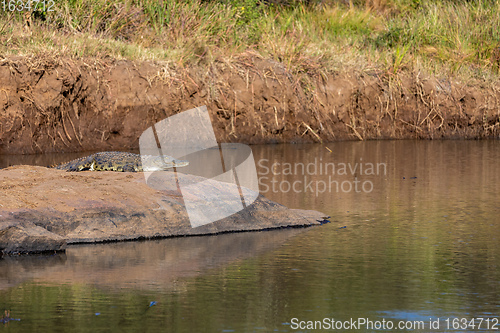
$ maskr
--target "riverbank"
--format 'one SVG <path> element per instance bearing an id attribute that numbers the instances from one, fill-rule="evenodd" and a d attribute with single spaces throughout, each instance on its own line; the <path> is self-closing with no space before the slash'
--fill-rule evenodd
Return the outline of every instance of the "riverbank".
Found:
<path id="1" fill-rule="evenodd" d="M 139 135 L 155 122 L 196 106 L 207 105 L 218 141 L 247 143 L 322 142 L 342 140 L 399 139 L 476 139 L 500 137 L 500 82 L 498 72 L 500 52 L 497 33 L 500 29 L 500 4 L 485 1 L 466 3 L 447 1 L 421 4 L 413 1 L 354 1 L 351 7 L 333 1 L 311 2 L 308 7 L 299 1 L 288 5 L 265 5 L 258 1 L 166 1 L 163 7 L 151 1 L 123 2 L 117 0 L 100 4 L 59 2 L 53 11 L 36 11 L 27 16 L 7 11 L 0 12 L 0 137 L 0 154 L 87 151 L 119 149 L 137 149 Z"/>
<path id="2" fill-rule="evenodd" d="M 48 61 L 26 57 L 6 58 L 0 62 L 0 103 L 4 111 L 0 115 L 0 153 L 33 153 L 128 149 L 138 149 L 138 137 L 152 124 L 177 113 L 202 105 L 207 105 L 218 142 L 269 143 L 294 142 L 324 142 L 340 140 L 401 139 L 476 139 L 500 137 L 500 90 L 498 86 L 468 85 L 452 79 L 440 80 L 422 73 L 401 73 L 394 77 L 381 72 L 342 72 L 323 75 L 291 74 L 283 64 L 259 56 L 253 53 L 245 53 L 229 62 L 215 62 L 208 69 L 202 66 L 179 69 L 163 63 L 108 60 L 90 63 L 85 60 L 60 59 Z"/>

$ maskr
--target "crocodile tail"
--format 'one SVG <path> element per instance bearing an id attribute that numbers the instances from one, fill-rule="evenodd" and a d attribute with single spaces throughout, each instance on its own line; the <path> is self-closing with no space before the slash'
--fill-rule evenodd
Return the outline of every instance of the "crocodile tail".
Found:
<path id="1" fill-rule="evenodd" d="M 54 168 L 61 170 L 65 170 L 69 172 L 73 172 L 86 170 L 90 169 L 91 166 L 94 160 L 93 154 L 89 156 L 80 158 L 57 166 Z"/>

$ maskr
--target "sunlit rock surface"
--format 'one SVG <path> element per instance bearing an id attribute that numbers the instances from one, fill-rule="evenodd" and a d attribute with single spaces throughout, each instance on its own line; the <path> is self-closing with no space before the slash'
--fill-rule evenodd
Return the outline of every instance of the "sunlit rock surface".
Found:
<path id="1" fill-rule="evenodd" d="M 26 166 L 17 166 L 0 170 L 0 251 L 5 254 L 20 253 L 29 253 L 65 250 L 66 244 L 103 242 L 179 236 L 215 234 L 229 232 L 272 229 L 285 227 L 319 225 L 325 221 L 321 212 L 289 209 L 262 196 L 243 210 L 221 220 L 195 228 L 191 226 L 181 193 L 174 182 L 155 189 L 147 185 L 143 173 L 95 172 L 83 172 L 73 173 L 40 167 Z M 224 185 L 214 190 L 224 198 Z M 187 175 L 178 174 L 178 177 L 194 177 Z"/>

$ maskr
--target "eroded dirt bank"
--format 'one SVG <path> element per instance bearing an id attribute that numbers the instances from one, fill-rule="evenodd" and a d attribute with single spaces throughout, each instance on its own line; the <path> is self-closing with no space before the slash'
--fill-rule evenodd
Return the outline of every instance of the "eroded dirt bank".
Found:
<path id="1" fill-rule="evenodd" d="M 230 62 L 216 61 L 212 65 L 201 64 L 197 67 L 181 69 L 166 65 L 149 62 L 137 63 L 127 61 L 105 60 L 98 61 L 61 59 L 53 60 L 39 60 L 28 58 L 5 58 L 0 60 L 0 153 L 26 153 L 82 151 L 138 148 L 138 139 L 143 131 L 157 121 L 196 106 L 208 105 L 217 139 L 222 142 L 265 143 L 278 142 L 318 142 L 323 141 L 379 139 L 500 138 L 500 92 L 497 86 L 470 86 L 451 80 L 437 80 L 420 73 L 391 75 L 382 73 L 360 73 L 352 72 L 324 74 L 311 72 L 292 75 L 283 64 L 247 54 Z"/>

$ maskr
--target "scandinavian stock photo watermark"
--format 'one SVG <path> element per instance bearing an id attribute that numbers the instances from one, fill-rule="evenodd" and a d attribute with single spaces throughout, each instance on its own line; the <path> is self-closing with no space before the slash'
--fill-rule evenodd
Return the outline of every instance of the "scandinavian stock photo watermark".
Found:
<path id="1" fill-rule="evenodd" d="M 360 157 L 358 161 L 352 162 L 339 162 L 325 161 L 321 158 L 315 158 L 314 161 L 289 163 L 273 162 L 268 159 L 261 159 L 257 162 L 260 192 L 264 194 L 269 192 L 276 193 L 307 193 L 317 196 L 324 193 L 371 193 L 375 187 L 371 177 L 387 176 L 387 163 L 378 163 L 366 162 Z"/>
<path id="2" fill-rule="evenodd" d="M 219 143 L 216 138 L 206 106 L 201 106 L 173 115 L 154 124 L 143 132 L 139 139 L 140 151 L 144 170 L 154 170 L 144 172 L 145 181 L 151 187 L 157 190 L 169 190 L 172 184 L 176 184 L 178 190 L 182 196 L 184 204 L 190 223 L 193 228 L 212 223 L 242 211 L 256 200 L 259 194 L 258 182 L 254 159 L 251 148 L 247 145 L 235 143 Z M 156 172 L 154 162 L 159 158 L 168 161 L 181 162 L 182 172 Z M 150 155 L 157 158 L 148 158 Z"/>
<path id="3" fill-rule="evenodd" d="M 169 190 L 172 184 L 176 184 L 176 190 L 180 192 L 191 224 L 193 228 L 215 222 L 243 210 L 254 202 L 260 193 L 300 193 L 317 197 L 324 193 L 371 193 L 374 189 L 373 177 L 387 176 L 387 163 L 365 162 L 362 158 L 349 162 L 326 160 L 318 157 L 311 161 L 300 161 L 292 163 L 273 161 L 266 159 L 255 160 L 251 149 L 248 145 L 233 143 L 219 143 L 216 139 L 208 111 L 205 105 L 173 115 L 154 124 L 142 133 L 139 139 L 139 143 L 146 184 L 158 190 Z M 180 173 L 175 169 L 170 173 L 158 171 L 157 161 L 161 158 L 165 162 L 173 163 L 173 167 L 182 167 Z"/>
<path id="4" fill-rule="evenodd" d="M 368 318 L 350 318 L 346 320 L 340 320 L 333 318 L 324 318 L 321 320 L 307 320 L 296 318 L 292 318 L 290 323 L 286 323 L 293 330 L 307 330 L 311 331 L 315 330 L 328 331 L 370 330 L 371 331 L 404 331 L 425 330 L 429 332 L 439 331 L 443 330 L 448 331 L 477 331 L 481 330 L 488 331 L 498 331 L 500 328 L 499 323 L 499 319 L 495 317 L 474 317 L 470 318 L 464 317 L 429 317 L 428 319 L 422 320 L 397 320 L 381 318 L 380 320 L 372 320 Z"/>

